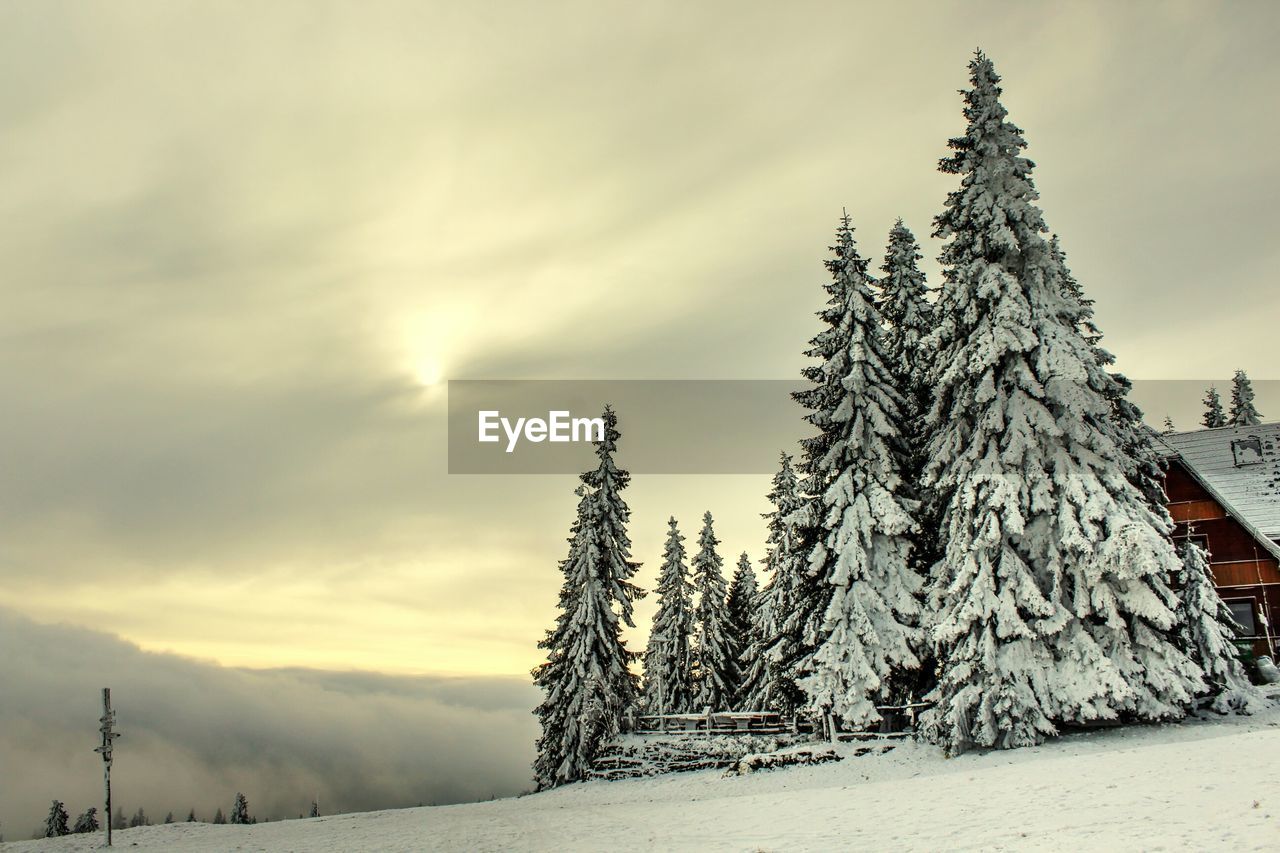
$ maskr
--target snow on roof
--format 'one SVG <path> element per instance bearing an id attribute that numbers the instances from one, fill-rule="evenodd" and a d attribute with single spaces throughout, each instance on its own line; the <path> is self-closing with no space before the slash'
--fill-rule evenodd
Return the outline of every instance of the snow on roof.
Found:
<path id="1" fill-rule="evenodd" d="M 1272 541 L 1280 540 L 1280 422 L 1254 426 L 1226 427 L 1168 434 L 1158 436 L 1168 456 L 1176 454 L 1226 504 L 1227 508 Z"/>

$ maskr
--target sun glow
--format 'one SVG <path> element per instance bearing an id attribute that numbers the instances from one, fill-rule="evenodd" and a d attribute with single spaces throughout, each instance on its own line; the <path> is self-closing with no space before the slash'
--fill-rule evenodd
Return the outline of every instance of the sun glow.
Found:
<path id="1" fill-rule="evenodd" d="M 443 362 L 437 357 L 431 355 L 419 358 L 414 368 L 415 377 L 422 386 L 429 388 L 436 386 L 442 381 L 444 374 Z"/>

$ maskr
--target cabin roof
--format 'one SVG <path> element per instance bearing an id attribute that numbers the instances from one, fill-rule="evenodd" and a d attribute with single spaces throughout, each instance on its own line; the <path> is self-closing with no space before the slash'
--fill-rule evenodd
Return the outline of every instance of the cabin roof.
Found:
<path id="1" fill-rule="evenodd" d="M 1189 471 L 1223 504 L 1225 509 L 1273 543 L 1280 540 L 1280 422 L 1254 426 L 1226 427 L 1160 435 L 1158 446 L 1166 457 L 1177 456 Z"/>

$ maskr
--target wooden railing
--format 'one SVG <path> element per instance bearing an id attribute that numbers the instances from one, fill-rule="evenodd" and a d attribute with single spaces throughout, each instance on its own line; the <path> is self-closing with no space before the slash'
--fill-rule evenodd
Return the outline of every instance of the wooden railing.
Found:
<path id="1" fill-rule="evenodd" d="M 709 710 L 700 714 L 677 714 L 643 715 L 638 718 L 633 732 L 650 734 L 663 733 L 699 732 L 706 734 L 759 734 L 812 731 L 814 726 L 806 720 L 783 716 L 775 712 L 713 712 Z"/>
<path id="2" fill-rule="evenodd" d="M 930 703 L 919 702 L 903 705 L 876 706 L 882 720 L 877 732 L 842 730 L 837 726 L 834 735 L 829 729 L 830 723 L 800 716 L 787 716 L 771 711 L 712 712 L 709 708 L 700 713 L 641 715 L 628 727 L 629 731 L 639 734 L 676 734 L 680 733 L 725 734 L 757 734 L 819 732 L 828 737 L 843 739 L 875 734 L 884 735 L 899 733 L 909 728 L 913 728 L 918 711 L 928 707 Z"/>

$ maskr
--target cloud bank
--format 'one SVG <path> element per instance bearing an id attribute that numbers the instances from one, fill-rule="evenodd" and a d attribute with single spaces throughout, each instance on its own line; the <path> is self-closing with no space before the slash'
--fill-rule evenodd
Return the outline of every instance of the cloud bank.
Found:
<path id="1" fill-rule="evenodd" d="M 69 626 L 39 624 L 0 608 L 0 830 L 9 841 L 26 837 L 42 820 L 52 798 L 64 800 L 73 816 L 102 800 L 101 761 L 95 753 L 101 687 L 111 686 L 120 732 L 113 770 L 113 800 L 131 814 L 140 806 L 157 823 L 170 810 L 181 821 L 191 807 L 207 821 L 220 806 L 227 813 L 237 791 L 245 792 L 255 816 L 278 818 L 306 814 L 314 797 L 326 813 L 475 800 L 514 794 L 529 788 L 536 721 L 530 713 L 538 695 L 526 679 L 393 677 L 370 673 L 283 669 L 258 671 L 228 668 L 170 654 L 149 653 L 113 636 Z"/>

